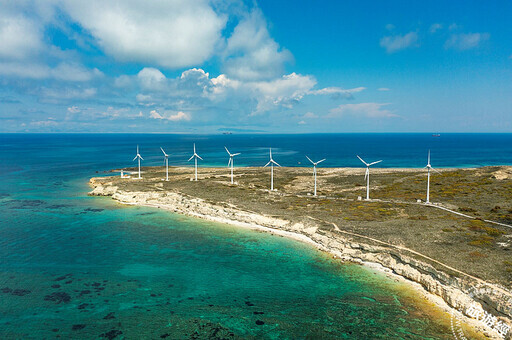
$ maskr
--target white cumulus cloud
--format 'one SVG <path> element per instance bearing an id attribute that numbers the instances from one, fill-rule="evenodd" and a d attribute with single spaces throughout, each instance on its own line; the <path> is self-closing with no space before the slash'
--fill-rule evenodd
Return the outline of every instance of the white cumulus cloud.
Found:
<path id="1" fill-rule="evenodd" d="M 487 33 L 461 33 L 459 34 L 452 34 L 445 44 L 445 48 L 451 48 L 459 50 L 466 50 L 478 47 L 480 44 L 482 42 L 489 39 L 490 35 Z"/>
<path id="2" fill-rule="evenodd" d="M 176 122 L 179 121 L 188 121 L 192 120 L 190 114 L 181 111 L 177 112 L 169 111 L 166 112 L 161 114 L 156 110 L 152 110 L 149 115 L 151 119 L 167 120 Z"/>
<path id="3" fill-rule="evenodd" d="M 90 33 L 106 53 L 121 61 L 141 62 L 158 65 L 169 68 L 177 68 L 200 64 L 208 59 L 214 54 L 215 48 L 222 36 L 222 30 L 225 26 L 227 17 L 216 13 L 211 6 L 210 1 L 204 0 L 191 1 L 187 0 L 160 1 L 156 0 L 140 1 L 112 1 L 91 0 L 87 1 L 67 1 L 62 4 L 71 17 Z"/>
<path id="4" fill-rule="evenodd" d="M 11 16 L 0 14 L 0 57 L 11 59 L 24 59 L 33 55 L 41 50 L 43 46 L 41 28 L 37 23 L 20 14 L 11 15 Z"/>
<path id="5" fill-rule="evenodd" d="M 259 9 L 255 8 L 240 21 L 227 41 L 227 46 L 225 52 L 224 68 L 227 75 L 235 79 L 254 80 L 269 79 L 281 74 L 284 68 L 284 64 L 293 58 L 290 52 L 279 45 L 270 35 L 267 28 L 267 23 L 263 15 Z"/>
<path id="6" fill-rule="evenodd" d="M 387 36 L 382 38 L 380 41 L 380 46 L 386 49 L 387 53 L 392 53 L 401 50 L 414 46 L 418 46 L 418 34 L 415 32 L 409 32 L 408 34 L 402 35 Z"/>

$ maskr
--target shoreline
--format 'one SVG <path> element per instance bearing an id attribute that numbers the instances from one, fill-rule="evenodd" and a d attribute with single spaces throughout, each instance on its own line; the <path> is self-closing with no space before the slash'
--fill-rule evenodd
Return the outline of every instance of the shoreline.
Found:
<path id="1" fill-rule="evenodd" d="M 462 318 L 464 323 L 472 327 L 474 331 L 481 333 L 489 339 L 503 339 L 496 334 L 490 333 L 476 320 L 468 317 L 449 305 L 443 298 L 427 291 L 422 285 L 399 274 L 377 262 L 344 259 L 337 257 L 336 253 L 323 245 L 302 234 L 281 230 L 271 228 L 256 224 L 245 223 L 234 220 L 217 219 L 213 216 L 197 214 L 192 212 L 190 213 L 181 215 L 222 224 L 264 232 L 284 237 L 313 246 L 319 251 L 329 254 L 335 259 L 342 261 L 364 266 L 369 269 L 377 271 L 384 275 L 389 279 L 405 284 L 422 298 L 432 303 L 443 312 L 454 315 L 458 318 Z M 136 203 L 129 203 L 116 200 L 119 204 L 126 205 L 147 207 L 166 210 L 172 213 L 176 213 L 172 208 L 164 205 L 154 204 L 148 203 L 144 204 Z"/>
<path id="2" fill-rule="evenodd" d="M 485 302 L 488 309 L 495 310 L 502 319 L 511 322 L 512 306 L 502 305 L 499 301 L 512 301 L 512 296 L 500 287 L 459 271 L 412 250 L 377 240 L 370 242 L 371 238 L 355 234 L 351 236 L 363 237 L 367 242 L 350 239 L 334 224 L 336 235 L 328 234 L 314 225 L 324 221 L 314 221 L 313 226 L 307 226 L 287 220 L 285 216 L 274 217 L 239 209 L 233 205 L 223 205 L 210 203 L 200 198 L 176 192 L 151 191 L 147 192 L 124 191 L 108 182 L 109 177 L 91 178 L 90 185 L 94 188 L 90 195 L 109 196 L 121 204 L 143 206 L 162 209 L 180 214 L 224 224 L 275 234 L 309 244 L 339 260 L 360 264 L 383 273 L 387 276 L 405 283 L 426 300 L 433 303 L 443 311 L 463 319 L 465 324 L 469 325 L 478 332 L 492 338 L 502 339 L 497 333 L 485 327 L 475 319 L 463 315 L 459 310 L 465 311 L 474 300 L 467 292 L 476 287 L 491 287 L 493 293 L 475 297 L 479 301 Z M 410 252 L 443 265 L 445 270 L 440 270 L 429 263 L 404 253 Z"/>

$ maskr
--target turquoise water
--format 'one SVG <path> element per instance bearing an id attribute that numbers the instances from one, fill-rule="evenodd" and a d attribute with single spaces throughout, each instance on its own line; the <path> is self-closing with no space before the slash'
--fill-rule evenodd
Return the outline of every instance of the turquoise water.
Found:
<path id="1" fill-rule="evenodd" d="M 4 156 L 0 169 L 0 303 L 0 339 L 87 338 L 133 339 L 238 338 L 296 339 L 301 338 L 450 338 L 452 333 L 447 325 L 448 318 L 417 298 L 406 286 L 361 266 L 342 264 L 308 245 L 268 234 L 187 218 L 156 209 L 120 206 L 110 199 L 86 196 L 88 178 L 116 166 L 119 155 L 100 157 L 106 150 L 131 148 L 131 140 L 125 136 L 46 136 L 18 138 L 3 135 L 1 144 Z"/>

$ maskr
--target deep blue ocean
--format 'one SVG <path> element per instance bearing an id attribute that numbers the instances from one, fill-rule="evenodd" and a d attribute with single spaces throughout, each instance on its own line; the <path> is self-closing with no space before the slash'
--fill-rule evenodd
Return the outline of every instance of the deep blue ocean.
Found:
<path id="1" fill-rule="evenodd" d="M 195 142 L 202 166 L 226 166 L 228 160 L 224 145 L 232 152 L 241 152 L 235 165 L 262 166 L 268 161 L 268 148 L 273 147 L 274 159 L 283 166 L 298 166 L 306 164 L 305 154 L 314 159 L 327 158 L 324 167 L 362 166 L 355 154 L 368 161 L 383 160 L 382 167 L 424 167 L 429 148 L 434 168 L 512 164 L 512 134 L 442 134 L 439 138 L 426 134 L 241 135 L 104 134 L 0 134 L 0 298 L 0 339 L 101 338 L 117 339 L 260 338 L 278 339 L 319 338 L 450 338 L 449 317 L 421 299 L 406 286 L 364 267 L 341 263 L 305 244 L 263 233 L 193 219 L 150 208 L 121 206 L 109 198 L 87 197 L 89 177 L 108 174 L 109 169 L 132 166 L 137 144 L 144 159 L 143 165 L 162 165 L 161 145 L 170 156 L 169 165 L 186 165 Z"/>

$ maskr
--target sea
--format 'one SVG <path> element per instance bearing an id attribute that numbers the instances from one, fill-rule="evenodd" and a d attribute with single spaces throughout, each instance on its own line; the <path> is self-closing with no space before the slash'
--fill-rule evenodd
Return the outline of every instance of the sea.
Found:
<path id="1" fill-rule="evenodd" d="M 325 339 L 446 339 L 453 338 L 449 315 L 422 298 L 410 286 L 371 268 L 341 262 L 307 244 L 261 232 L 194 219 L 147 207 L 123 206 L 109 198 L 88 196 L 90 177 L 114 175 L 109 170 L 132 166 L 138 144 L 144 166 L 162 166 L 161 146 L 169 155 L 169 165 L 187 165 L 195 143 L 201 166 L 227 166 L 228 156 L 224 148 L 242 155 L 235 157 L 235 166 L 262 166 L 267 162 L 270 147 L 275 161 L 284 166 L 309 166 L 306 155 L 315 160 L 326 158 L 324 167 L 363 167 L 356 154 L 368 161 L 382 160 L 381 167 L 424 167 L 430 149 L 432 167 L 470 167 L 512 164 L 512 134 L 333 134 L 278 135 L 250 134 L 187 135 L 181 134 L 0 134 L 0 339 Z"/>

